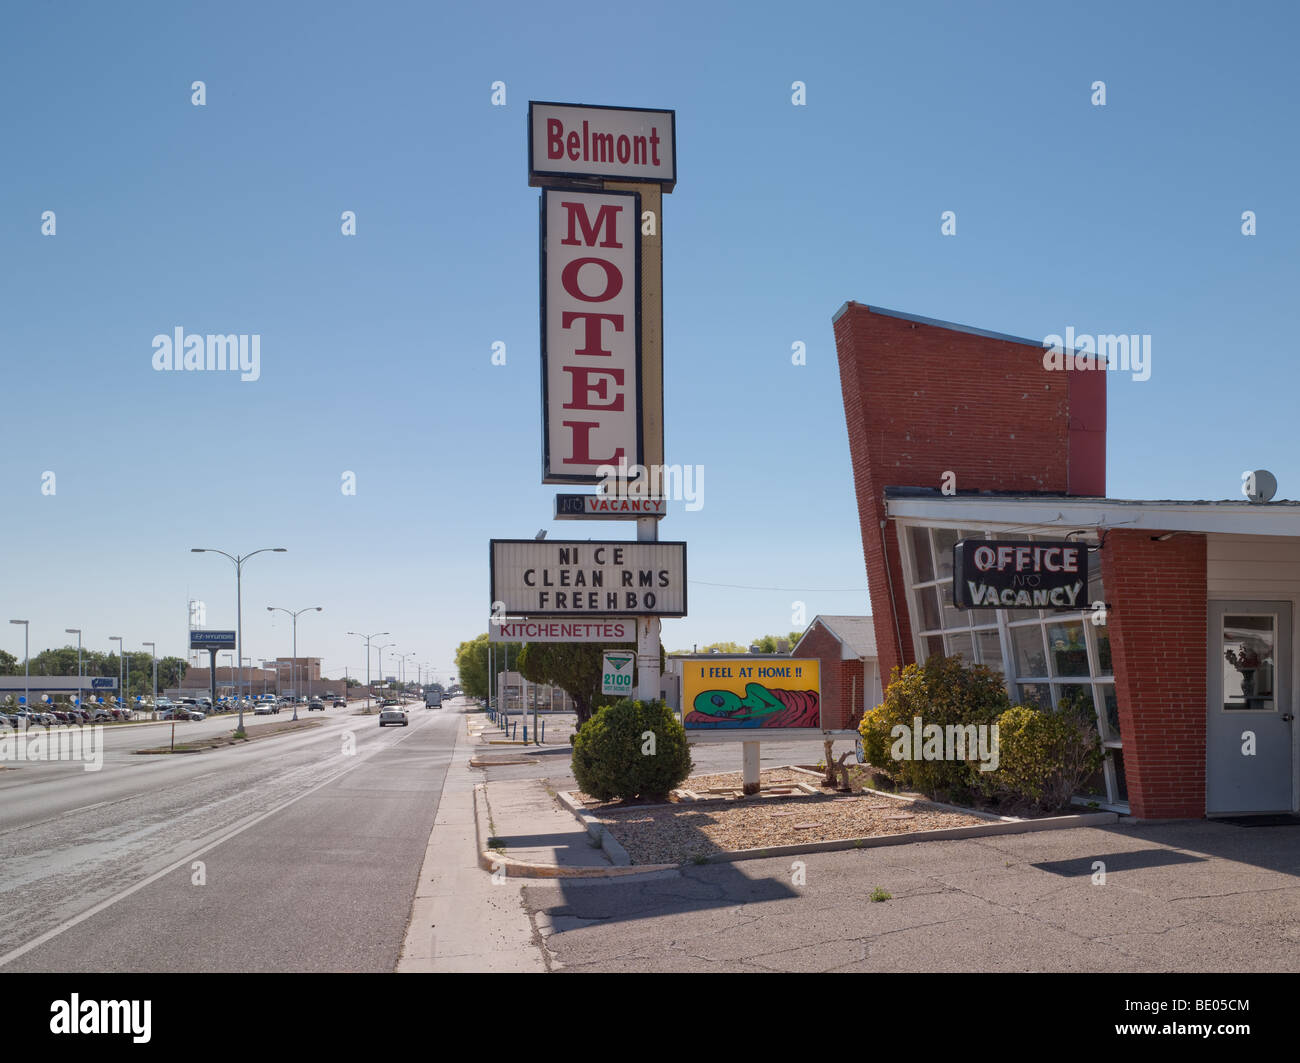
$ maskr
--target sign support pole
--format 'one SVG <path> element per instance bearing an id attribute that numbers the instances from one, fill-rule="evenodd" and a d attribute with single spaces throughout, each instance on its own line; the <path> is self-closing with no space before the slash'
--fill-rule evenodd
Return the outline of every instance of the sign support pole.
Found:
<path id="1" fill-rule="evenodd" d="M 210 660 L 210 698 L 214 712 L 217 704 L 216 658 L 218 650 L 215 648 L 209 648 Z"/>
<path id="2" fill-rule="evenodd" d="M 661 622 L 659 617 L 637 617 L 637 700 L 647 701 L 659 698 L 660 662 L 659 651 Z M 658 522 L 657 518 L 638 518 L 637 523 L 637 541 L 642 542 L 657 542 Z"/>

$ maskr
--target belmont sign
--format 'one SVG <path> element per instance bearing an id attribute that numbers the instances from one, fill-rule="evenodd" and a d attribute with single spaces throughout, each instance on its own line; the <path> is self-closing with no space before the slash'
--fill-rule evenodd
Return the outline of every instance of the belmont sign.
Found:
<path id="1" fill-rule="evenodd" d="M 601 179 L 661 183 L 670 192 L 676 181 L 675 138 L 675 112 L 671 110 L 650 110 L 615 107 L 562 104 L 532 101 L 529 106 L 529 185 L 557 184 L 570 179 Z"/>
<path id="2" fill-rule="evenodd" d="M 687 611 L 685 542 L 646 542 L 527 540 L 490 540 L 491 583 L 494 615 L 516 615 L 525 617 L 628 616 L 685 616 Z"/>
<path id="3" fill-rule="evenodd" d="M 1064 541 L 991 541 L 980 539 L 963 539 L 955 544 L 953 556 L 953 584 L 955 604 L 961 608 L 1039 608 L 1082 609 L 1087 606 L 1088 561 L 1086 544 Z"/>
<path id="4" fill-rule="evenodd" d="M 635 619 L 601 618 L 586 620 L 535 620 L 523 619 L 491 620 L 489 624 L 489 642 L 584 643 L 635 642 L 636 638 L 636 624 Z"/>
<path id="5" fill-rule="evenodd" d="M 543 395 L 543 483 L 593 483 L 603 481 L 602 466 L 639 463 L 642 449 L 641 350 L 641 308 L 639 194 L 631 192 L 581 192 L 547 189 L 542 194 L 542 281 L 541 348 Z"/>

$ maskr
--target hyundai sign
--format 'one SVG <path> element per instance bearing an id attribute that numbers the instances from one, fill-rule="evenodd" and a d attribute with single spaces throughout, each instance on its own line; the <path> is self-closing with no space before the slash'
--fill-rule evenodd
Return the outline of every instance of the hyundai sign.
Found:
<path id="1" fill-rule="evenodd" d="M 577 541 L 529 540 L 492 540 L 490 544 L 491 584 L 494 615 L 533 617 L 686 616 L 686 544 L 682 542 Z"/>
<path id="2" fill-rule="evenodd" d="M 236 631 L 201 630 L 190 630 L 190 649 L 236 649 Z"/>
<path id="3" fill-rule="evenodd" d="M 1087 607 L 1088 553 L 1087 544 L 1068 541 L 990 541 L 982 539 L 962 539 L 955 544 L 953 558 L 954 601 L 959 608 L 1020 608 L 1081 609 Z"/>

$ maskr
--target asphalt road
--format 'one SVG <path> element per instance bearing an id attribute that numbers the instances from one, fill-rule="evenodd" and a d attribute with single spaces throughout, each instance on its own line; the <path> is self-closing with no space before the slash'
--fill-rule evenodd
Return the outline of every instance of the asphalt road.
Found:
<path id="1" fill-rule="evenodd" d="M 106 729 L 103 770 L 88 773 L 77 763 L 19 763 L 0 773 L 0 971 L 392 971 L 396 964 L 461 715 L 410 705 L 410 727 L 379 727 L 377 718 L 339 709 L 325 713 L 320 727 L 195 755 L 137 756 L 131 750 L 167 743 L 170 724 Z M 177 737 L 229 731 L 229 718 L 177 725 Z M 249 724 L 289 719 L 284 715 L 248 719 Z"/>

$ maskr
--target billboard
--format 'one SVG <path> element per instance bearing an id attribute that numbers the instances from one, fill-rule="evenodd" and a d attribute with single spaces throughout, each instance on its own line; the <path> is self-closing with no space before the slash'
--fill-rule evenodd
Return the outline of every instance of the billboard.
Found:
<path id="1" fill-rule="evenodd" d="M 543 483 L 596 483 L 605 480 L 608 466 L 640 464 L 642 449 L 640 224 L 640 196 L 633 192 L 585 192 L 545 190 L 542 195 L 541 224 L 541 354 L 543 409 Z"/>
<path id="2" fill-rule="evenodd" d="M 588 620 L 544 620 L 512 619 L 499 622 L 492 620 L 489 624 L 489 643 L 513 642 L 562 643 L 602 643 L 635 642 L 637 636 L 635 619 L 600 618 Z"/>
<path id="3" fill-rule="evenodd" d="M 687 730 L 805 728 L 821 730 L 819 660 L 782 658 L 719 658 L 690 659 L 683 661 L 682 700 L 683 722 Z"/>
<path id="4" fill-rule="evenodd" d="M 190 635 L 190 649 L 236 649 L 236 631 L 200 630 L 191 630 Z"/>
<path id="5" fill-rule="evenodd" d="M 685 542 L 527 540 L 490 540 L 491 593 L 494 615 L 571 618 L 621 616 L 685 616 L 687 611 Z"/>
<path id="6" fill-rule="evenodd" d="M 1087 609 L 1088 553 L 1086 544 L 1067 541 L 990 541 L 982 539 L 961 539 L 953 547 L 953 581 L 954 603 L 961 608 L 990 608 L 995 609 L 1032 608 Z"/>
<path id="7" fill-rule="evenodd" d="M 579 105 L 529 101 L 529 185 L 557 184 L 575 178 L 587 178 L 660 183 L 670 192 L 676 181 L 675 148 L 675 112 L 671 110 Z"/>

